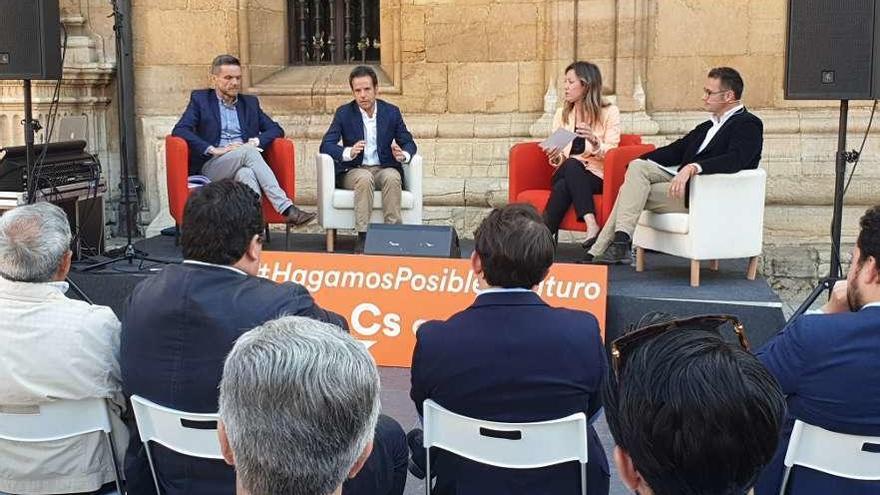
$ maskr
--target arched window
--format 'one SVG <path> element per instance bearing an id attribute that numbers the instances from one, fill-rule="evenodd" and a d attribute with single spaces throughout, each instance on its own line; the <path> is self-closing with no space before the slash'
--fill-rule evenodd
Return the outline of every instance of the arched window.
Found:
<path id="1" fill-rule="evenodd" d="M 290 39 L 290 63 L 294 65 L 340 64 L 374 62 L 378 62 L 380 58 L 379 27 L 379 0 L 288 0 L 288 11 Z"/>

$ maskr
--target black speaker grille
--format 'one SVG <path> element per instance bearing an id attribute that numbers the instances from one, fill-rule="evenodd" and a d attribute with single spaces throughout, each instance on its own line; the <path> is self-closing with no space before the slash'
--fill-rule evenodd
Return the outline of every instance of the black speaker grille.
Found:
<path id="1" fill-rule="evenodd" d="M 60 44 L 60 20 L 58 0 L 0 0 L 0 79 L 50 79 L 61 78 Z"/>
<path id="2" fill-rule="evenodd" d="M 875 37 L 875 0 L 789 0 L 788 35 L 785 94 L 788 99 L 872 99 L 875 66 L 873 62 Z"/>

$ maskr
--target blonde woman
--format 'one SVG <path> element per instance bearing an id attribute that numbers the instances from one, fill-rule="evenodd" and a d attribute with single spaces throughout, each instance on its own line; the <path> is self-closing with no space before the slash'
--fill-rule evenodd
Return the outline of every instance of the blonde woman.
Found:
<path id="1" fill-rule="evenodd" d="M 602 98 L 602 77 L 597 65 L 588 62 L 580 61 L 567 66 L 565 73 L 565 86 L 564 105 L 555 113 L 553 129 L 565 128 L 579 135 L 565 148 L 547 150 L 551 165 L 557 168 L 552 179 L 552 190 L 544 212 L 544 221 L 555 236 L 568 207 L 573 204 L 578 219 L 585 222 L 587 235 L 582 245 L 586 251 L 593 245 L 600 229 L 596 219 L 593 195 L 601 193 L 603 185 L 604 156 L 608 150 L 617 146 L 620 140 L 620 113 L 617 107 Z"/>

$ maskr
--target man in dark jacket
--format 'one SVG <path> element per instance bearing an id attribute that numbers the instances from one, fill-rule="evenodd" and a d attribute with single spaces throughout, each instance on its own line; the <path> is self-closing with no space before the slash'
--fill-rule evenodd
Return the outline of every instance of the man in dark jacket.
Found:
<path id="1" fill-rule="evenodd" d="M 173 129 L 172 134 L 187 141 L 190 155 L 189 171 L 190 175 L 202 174 L 213 180 L 232 178 L 249 186 L 258 194 L 265 193 L 275 210 L 287 218 L 288 224 L 303 225 L 315 218 L 316 214 L 299 210 L 280 186 L 272 170 L 262 157 L 261 152 L 275 140 L 284 136 L 282 128 L 263 112 L 256 97 L 240 94 L 242 73 L 239 60 L 231 55 L 219 55 L 212 61 L 211 76 L 214 88 L 193 91 L 188 105 L 183 115 Z"/>
<path id="2" fill-rule="evenodd" d="M 241 334 L 268 321 L 286 315 L 304 316 L 336 325 L 341 332 L 349 327 L 343 317 L 318 306 L 305 288 L 292 282 L 281 284 L 256 276 L 260 267 L 263 221 L 259 197 L 246 185 L 227 179 L 208 184 L 193 193 L 186 205 L 181 241 L 185 261 L 179 265 L 170 265 L 137 286 L 130 297 L 122 322 L 121 347 L 121 366 L 124 394 L 143 397 L 166 407 L 193 413 L 216 413 L 218 409 L 218 391 L 224 360 Z M 197 459 L 173 452 L 158 445 L 151 445 L 151 453 L 163 495 L 233 495 L 235 491 L 234 470 L 220 461 Z M 374 454 L 358 476 L 379 479 L 405 478 L 406 452 L 403 429 L 391 419 L 382 417 L 377 428 Z M 154 493 L 153 481 L 148 468 L 146 453 L 136 428 L 132 428 L 125 465 L 129 493 L 135 495 Z"/>
<path id="3" fill-rule="evenodd" d="M 419 328 L 412 362 L 410 395 L 419 414 L 423 414 L 423 402 L 429 399 L 456 413 L 483 420 L 507 422 L 531 422 L 555 419 L 582 412 L 592 420 L 601 408 L 599 392 L 607 368 L 605 352 L 596 318 L 590 313 L 548 306 L 533 290 L 544 278 L 553 262 L 554 244 L 551 234 L 534 208 L 528 205 L 514 204 L 491 212 L 475 233 L 475 250 L 471 258 L 473 271 L 480 279 L 480 293 L 472 305 L 445 321 L 428 321 Z M 521 494 L 542 495 L 579 493 L 580 481 L 578 464 L 573 462 L 537 469 L 512 470 L 492 467 L 467 460 L 446 451 L 438 451 L 432 458 L 433 472 L 437 477 L 434 494 L 481 495 Z M 587 494 L 606 495 L 609 489 L 609 471 L 606 457 L 593 425 L 586 431 L 589 451 Z M 415 430 L 409 434 L 415 472 L 424 467 L 424 450 L 421 446 L 421 430 Z"/>
<path id="4" fill-rule="evenodd" d="M 687 199 L 689 179 L 698 174 L 727 174 L 758 167 L 761 155 L 763 138 L 763 125 L 760 119 L 746 110 L 741 101 L 744 84 L 739 72 L 729 67 L 719 67 L 709 71 L 703 94 L 704 107 L 711 113 L 710 120 L 702 123 L 683 137 L 668 145 L 659 148 L 630 163 L 610 216 L 583 261 L 604 264 L 631 264 L 632 235 L 642 211 L 647 210 L 659 213 L 687 212 Z"/>
<path id="5" fill-rule="evenodd" d="M 355 252 L 362 251 L 366 232 L 372 212 L 374 191 L 377 187 L 381 192 L 384 223 L 393 224 L 401 222 L 401 197 L 405 178 L 401 163 L 409 163 L 417 149 L 412 137 L 404 122 L 399 108 L 378 98 L 378 78 L 372 67 L 358 66 L 353 69 L 349 77 L 354 100 L 338 108 L 320 146 L 320 152 L 331 156 L 334 161 L 338 187 L 354 190 L 355 229 L 359 232 Z"/>

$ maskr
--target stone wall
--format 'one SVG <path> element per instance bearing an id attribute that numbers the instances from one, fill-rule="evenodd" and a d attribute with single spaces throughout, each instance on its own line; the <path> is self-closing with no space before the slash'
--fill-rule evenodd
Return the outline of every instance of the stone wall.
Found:
<path id="1" fill-rule="evenodd" d="M 489 207 L 506 203 L 507 153 L 512 143 L 544 136 L 559 99 L 563 68 L 574 59 L 594 60 L 603 70 L 605 92 L 622 109 L 624 131 L 643 135 L 646 141 L 661 145 L 679 136 L 703 119 L 700 97 L 706 71 L 717 64 L 738 67 L 746 80 L 745 103 L 765 121 L 765 145 L 762 166 L 768 170 L 764 271 L 779 290 L 799 292 L 828 271 L 829 232 L 837 119 L 836 102 L 784 101 L 782 88 L 786 0 L 500 0 L 380 0 L 381 37 L 380 85 L 382 97 L 401 106 L 424 158 L 427 222 L 453 224 L 467 237 Z M 186 105 L 189 91 L 207 84 L 211 57 L 224 52 L 238 55 L 244 63 L 246 91 L 258 95 L 265 109 L 283 125 L 297 146 L 297 200 L 308 207 L 315 202 L 315 151 L 336 107 L 350 99 L 346 66 L 287 67 L 287 0 L 132 0 L 139 150 L 138 169 L 144 188 L 143 220 L 154 220 L 151 232 L 168 223 L 163 140 Z M 117 146 L 111 79 L 115 59 L 108 3 L 101 0 L 61 0 L 72 43 L 65 74 L 62 112 L 88 114 L 94 134 L 92 146 L 100 153 L 111 175 L 115 172 Z M 844 224 L 844 248 L 853 242 L 858 215 L 878 198 L 880 179 L 879 143 L 870 139 L 847 196 Z M 0 83 L 0 140 L 19 143 L 20 95 L 13 83 Z M 869 114 L 866 102 L 851 102 L 850 148 L 858 146 Z M 48 87 L 37 87 L 37 113 L 45 111 Z"/>

